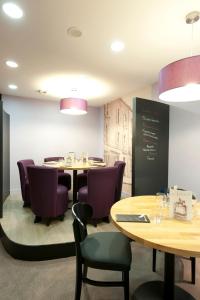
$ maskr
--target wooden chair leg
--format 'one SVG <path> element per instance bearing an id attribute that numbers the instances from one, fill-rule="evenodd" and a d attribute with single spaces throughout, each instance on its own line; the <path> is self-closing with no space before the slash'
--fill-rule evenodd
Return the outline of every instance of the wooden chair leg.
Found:
<path id="1" fill-rule="evenodd" d="M 77 259 L 76 264 L 76 280 L 75 295 L 75 300 L 80 300 L 81 295 L 82 281 L 82 265 Z"/>
<path id="2" fill-rule="evenodd" d="M 129 271 L 124 271 L 122 274 L 123 279 L 124 283 L 124 300 L 129 300 Z"/>
<path id="3" fill-rule="evenodd" d="M 153 253 L 152 266 L 152 271 L 155 272 L 156 272 L 156 258 L 157 250 L 155 249 L 153 249 Z"/>
<path id="4" fill-rule="evenodd" d="M 190 257 L 191 263 L 191 280 L 192 284 L 195 284 L 195 279 L 196 275 L 195 277 L 196 269 L 196 261 L 195 257 Z"/>

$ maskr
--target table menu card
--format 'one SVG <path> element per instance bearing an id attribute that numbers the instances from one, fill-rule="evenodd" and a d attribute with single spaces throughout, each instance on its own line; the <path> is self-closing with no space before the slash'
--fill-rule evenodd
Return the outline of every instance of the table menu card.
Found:
<path id="1" fill-rule="evenodd" d="M 170 201 L 170 217 L 182 220 L 191 220 L 192 218 L 192 191 L 187 191 L 175 189 L 170 189 L 170 195 L 169 193 Z"/>

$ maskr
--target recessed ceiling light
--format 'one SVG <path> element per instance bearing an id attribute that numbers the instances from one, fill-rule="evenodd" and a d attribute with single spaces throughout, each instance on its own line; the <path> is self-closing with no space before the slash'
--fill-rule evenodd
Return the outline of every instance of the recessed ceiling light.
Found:
<path id="1" fill-rule="evenodd" d="M 17 85 L 13 84 L 9 84 L 8 86 L 9 88 L 14 90 L 18 88 Z"/>
<path id="2" fill-rule="evenodd" d="M 81 30 L 74 26 L 72 26 L 73 27 L 70 27 L 67 29 L 67 33 L 69 36 L 76 37 L 76 38 L 81 36 L 82 34 Z"/>
<path id="3" fill-rule="evenodd" d="M 6 65 L 12 68 L 17 68 L 18 66 L 18 64 L 14 61 L 6 61 Z"/>
<path id="4" fill-rule="evenodd" d="M 116 41 L 112 42 L 111 46 L 111 50 L 114 52 L 119 52 L 123 50 L 124 48 L 124 43 L 121 41 Z"/>
<path id="5" fill-rule="evenodd" d="M 23 16 L 23 12 L 21 8 L 15 4 L 11 2 L 6 2 L 8 3 L 4 3 L 2 7 L 3 11 L 10 17 L 16 19 L 22 18 L 21 17 Z"/>
<path id="6" fill-rule="evenodd" d="M 36 91 L 41 94 L 47 94 L 47 90 L 43 90 L 39 89 Z"/>

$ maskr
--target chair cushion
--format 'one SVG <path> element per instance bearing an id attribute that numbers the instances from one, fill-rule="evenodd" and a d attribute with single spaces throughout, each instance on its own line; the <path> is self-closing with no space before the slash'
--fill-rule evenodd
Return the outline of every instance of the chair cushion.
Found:
<path id="1" fill-rule="evenodd" d="M 88 188 L 89 187 L 85 186 L 83 187 L 79 190 L 78 197 L 78 201 L 83 202 L 87 202 L 88 192 Z"/>
<path id="2" fill-rule="evenodd" d="M 57 194 L 59 195 L 60 194 L 64 194 L 68 192 L 68 189 L 64 186 L 60 184 L 58 184 L 57 189 Z"/>
<path id="3" fill-rule="evenodd" d="M 88 235 L 85 240 L 81 242 L 81 249 L 82 257 L 84 258 L 84 262 L 90 267 L 97 268 L 97 269 L 116 270 L 120 271 L 125 270 L 129 270 L 131 262 L 131 251 L 130 242 L 128 238 L 119 232 L 100 232 Z"/>

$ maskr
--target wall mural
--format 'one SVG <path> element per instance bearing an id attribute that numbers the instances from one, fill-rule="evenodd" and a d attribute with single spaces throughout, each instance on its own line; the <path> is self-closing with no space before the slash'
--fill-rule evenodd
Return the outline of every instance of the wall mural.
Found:
<path id="1" fill-rule="evenodd" d="M 121 98 L 108 103 L 104 107 L 104 157 L 105 161 L 108 166 L 113 166 L 116 160 L 121 160 L 126 162 L 125 172 L 124 175 L 122 193 L 124 193 L 124 196 L 128 196 L 131 195 L 132 165 L 132 113 L 131 102 L 129 107 L 125 101 Z"/>

